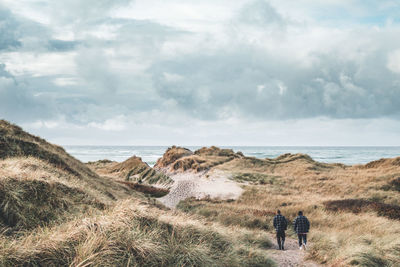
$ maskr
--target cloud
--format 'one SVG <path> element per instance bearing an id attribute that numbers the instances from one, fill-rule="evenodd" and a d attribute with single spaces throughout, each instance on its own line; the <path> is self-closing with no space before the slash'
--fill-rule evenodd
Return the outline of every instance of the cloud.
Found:
<path id="1" fill-rule="evenodd" d="M 248 3 L 243 6 L 240 10 L 237 19 L 241 22 L 249 25 L 262 27 L 269 26 L 272 24 L 279 26 L 284 26 L 286 23 L 281 14 L 278 13 L 276 9 L 267 2 L 263 0 L 256 0 Z"/>
<path id="2" fill-rule="evenodd" d="M 19 40 L 20 36 L 19 36 L 17 24 L 15 20 L 14 20 L 10 11 L 6 9 L 5 9 L 0 6 L 0 51 L 19 47 L 21 46 L 21 42 Z"/>
<path id="3" fill-rule="evenodd" d="M 151 2 L 141 0 L 59 1 L 4 1 L 7 5 L 0 9 L 0 107 L 1 116 L 19 123 L 37 122 L 36 129 L 56 129 L 63 125 L 70 129 L 90 129 L 114 134 L 127 134 L 139 125 L 152 125 L 142 127 L 143 139 L 152 128 L 163 129 L 164 134 L 175 131 L 188 134 L 190 123 L 195 122 L 198 127 L 191 130 L 199 132 L 201 127 L 213 127 L 223 131 L 225 123 L 237 122 L 239 127 L 249 127 L 248 123 L 273 124 L 279 121 L 311 121 L 318 124 L 321 117 L 327 120 L 375 120 L 381 118 L 400 121 L 400 77 L 399 58 L 400 28 L 393 15 L 389 1 L 383 1 L 379 6 L 364 4 L 359 1 L 280 1 L 248 0 L 215 2 L 209 0 L 198 2 L 176 0 Z M 374 9 L 379 10 L 379 19 L 373 20 Z M 332 10 L 332 16 L 325 18 L 326 10 Z M 347 16 L 354 13 L 354 19 Z"/>
<path id="4" fill-rule="evenodd" d="M 81 42 L 74 41 L 70 41 L 58 40 L 54 39 L 48 41 L 48 50 L 53 51 L 70 51 L 75 49 L 80 43 Z"/>
<path id="5" fill-rule="evenodd" d="M 389 53 L 388 57 L 388 61 L 387 66 L 389 70 L 395 73 L 396 73 L 400 74 L 400 49 L 394 51 L 390 53 Z"/>
<path id="6" fill-rule="evenodd" d="M 300 26 L 289 21 L 283 23 L 280 15 L 264 1 L 255 1 L 243 7 L 239 14 L 239 20 L 258 27 L 258 42 L 254 43 L 250 36 L 246 38 L 235 38 L 239 35 L 248 35 L 235 26 L 235 34 L 229 35 L 229 47 L 224 44 L 217 49 L 208 49 L 200 44 L 194 44 L 199 48 L 190 53 L 163 61 L 156 61 L 152 68 L 154 84 L 159 95 L 167 99 L 175 101 L 180 107 L 198 118 L 211 119 L 239 115 L 256 119 L 280 119 L 309 118 L 321 116 L 333 118 L 375 118 L 386 116 L 400 118 L 400 94 L 399 87 L 400 77 L 392 72 L 397 66 L 395 62 L 396 54 L 391 52 L 400 41 L 400 30 L 399 26 L 371 31 L 371 27 L 359 27 L 343 30 L 314 26 L 314 28 Z M 268 29 L 268 25 L 273 25 L 277 22 L 287 25 L 287 30 Z M 181 78 L 177 80 L 166 79 L 164 73 L 170 73 Z M 303 51 L 304 42 L 311 42 L 310 46 Z M 386 59 L 390 53 L 389 66 Z M 253 19 L 246 21 L 243 16 Z M 273 33 L 280 30 L 280 34 Z"/>
<path id="7" fill-rule="evenodd" d="M 31 92 L 26 84 L 22 84 L 16 81 L 15 77 L 6 70 L 4 64 L 0 64 L 0 115 L 4 118 L 15 121 L 23 122 L 41 117 L 42 118 L 48 118 L 52 116 L 48 112 L 50 108 L 49 105 L 44 98 L 35 97 Z"/>
<path id="8" fill-rule="evenodd" d="M 109 131 L 121 131 L 126 129 L 126 127 L 125 116 L 121 115 L 114 118 L 109 119 L 101 123 L 92 122 L 88 124 L 89 127 L 93 127 L 99 129 Z"/>

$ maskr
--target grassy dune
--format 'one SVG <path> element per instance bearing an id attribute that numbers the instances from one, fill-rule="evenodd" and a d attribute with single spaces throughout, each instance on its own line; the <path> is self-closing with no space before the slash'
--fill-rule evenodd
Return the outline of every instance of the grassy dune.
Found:
<path id="1" fill-rule="evenodd" d="M 150 185 L 155 184 L 166 186 L 169 186 L 173 181 L 166 175 L 162 173 L 156 171 L 152 168 L 139 157 L 134 156 L 120 163 L 113 161 L 105 160 L 101 160 L 94 162 L 90 162 L 86 164 L 86 165 L 98 174 L 128 181 L 136 182 Z"/>
<path id="2" fill-rule="evenodd" d="M 0 120 L 0 266 L 274 266 L 265 249 L 272 245 L 264 231 L 241 229 L 208 222 L 196 216 L 170 211 L 149 197 L 149 191 L 166 194 L 165 189 L 157 189 L 141 184 L 134 184 L 129 174 L 137 165 L 144 166 L 137 159 L 107 167 L 107 171 L 115 169 L 116 177 L 100 175 L 69 155 L 61 148 L 24 132 L 21 128 Z M 152 169 L 147 166 L 138 174 L 143 174 L 142 178 L 161 177 Z"/>
<path id="3" fill-rule="evenodd" d="M 310 240 L 314 243 L 309 251 L 307 257 L 323 264 L 334 266 L 358 265 L 363 266 L 400 266 L 400 193 L 398 189 L 398 182 L 400 175 L 400 158 L 381 160 L 364 165 L 346 166 L 339 164 L 324 164 L 316 162 L 306 155 L 297 154 L 293 155 L 287 154 L 274 159 L 238 158 L 215 167 L 224 171 L 233 179 L 243 183 L 245 193 L 236 201 L 195 200 L 191 199 L 181 202 L 177 207 L 186 212 L 203 216 L 212 221 L 217 221 L 225 225 L 234 225 L 248 229 L 272 229 L 271 221 L 275 211 L 279 208 L 292 222 L 299 210 L 303 210 L 311 222 Z M 295 237 L 294 233 L 289 230 L 290 234 Z"/>
<path id="4" fill-rule="evenodd" d="M 318 163 L 308 156 L 300 154 L 286 154 L 274 159 L 259 159 L 247 157 L 228 149 L 204 148 L 194 152 L 178 147 L 171 147 L 152 169 L 135 156 L 122 163 L 102 161 L 86 165 L 75 159 L 59 147 L 27 133 L 17 126 L 0 120 L 0 266 L 274 266 L 268 255 L 268 249 L 271 245 L 266 231 L 273 231 L 271 221 L 276 209 L 280 208 L 289 220 L 293 220 L 299 210 L 303 210 L 311 222 L 311 232 L 309 236 L 312 245 L 307 252 L 307 258 L 329 266 L 400 266 L 400 158 L 378 160 L 364 165 L 350 166 Z M 168 190 L 148 186 L 152 183 L 167 186 L 172 182 L 165 172 L 202 172 L 207 179 L 217 172 L 241 184 L 245 190 L 239 200 L 187 199 L 178 205 L 179 211 L 168 210 L 150 196 L 167 194 Z M 296 237 L 290 229 L 287 234 Z"/>
<path id="5" fill-rule="evenodd" d="M 9 266 L 21 265 L 40 266 L 203 266 L 273 266 L 272 262 L 266 255 L 264 248 L 270 246 L 269 241 L 263 232 L 251 231 L 238 231 L 214 224 L 207 224 L 202 221 L 183 214 L 166 212 L 134 200 L 126 200 L 99 214 L 75 220 L 49 228 L 40 228 L 16 240 L 10 240 L 6 238 L 0 238 L 0 265 Z"/>

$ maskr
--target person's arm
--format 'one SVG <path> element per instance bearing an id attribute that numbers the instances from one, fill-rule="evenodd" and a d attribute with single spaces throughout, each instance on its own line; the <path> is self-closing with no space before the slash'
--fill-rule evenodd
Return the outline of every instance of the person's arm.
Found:
<path id="1" fill-rule="evenodd" d="M 294 232 L 295 231 L 296 231 L 298 221 L 297 218 L 293 221 Z"/>
<path id="2" fill-rule="evenodd" d="M 277 224 L 277 217 L 275 216 L 273 220 L 273 225 L 276 230 Z"/>

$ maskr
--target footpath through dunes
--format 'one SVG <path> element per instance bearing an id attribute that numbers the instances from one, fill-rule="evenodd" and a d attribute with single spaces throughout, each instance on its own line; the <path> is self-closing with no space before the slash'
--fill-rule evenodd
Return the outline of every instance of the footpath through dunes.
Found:
<path id="1" fill-rule="evenodd" d="M 278 208 L 291 222 L 297 215 L 298 210 L 302 210 L 311 221 L 311 231 L 309 235 L 310 246 L 306 253 L 302 254 L 305 258 L 327 266 L 400 266 L 400 189 L 400 157 L 391 159 L 382 159 L 363 165 L 348 166 L 341 164 L 330 164 L 317 162 L 307 155 L 301 154 L 287 154 L 271 159 L 259 159 L 245 156 L 231 151 L 221 159 L 217 148 L 211 148 L 209 153 L 196 152 L 179 157 L 165 166 L 158 167 L 167 172 L 179 173 L 179 175 L 204 172 L 206 174 L 219 173 L 226 178 L 236 182 L 242 187 L 243 192 L 235 201 L 209 198 L 190 198 L 180 201 L 177 208 L 191 214 L 195 214 L 225 225 L 238 226 L 244 229 L 258 229 L 273 232 L 271 221 Z M 276 251 L 272 256 L 279 262 L 284 262 L 294 255 Z M 292 232 L 290 224 L 288 234 L 289 240 L 295 244 L 296 235 Z M 294 257 L 294 261 L 303 259 Z"/>
<path id="2" fill-rule="evenodd" d="M 174 207 L 182 200 L 193 197 L 197 199 L 206 198 L 223 199 L 235 199 L 239 198 L 243 190 L 237 182 L 244 183 L 271 183 L 277 176 L 263 173 L 289 169 L 290 168 L 296 168 L 296 171 L 303 171 L 323 169 L 328 169 L 336 167 L 344 168 L 346 166 L 339 164 L 325 164 L 317 162 L 307 155 L 299 154 L 288 154 L 282 155 L 274 159 L 259 159 L 251 157 L 246 157 L 240 152 L 235 153 L 232 149 L 223 149 L 213 146 L 208 148 L 204 147 L 193 152 L 185 148 L 173 146 L 166 151 L 162 158 L 159 159 L 154 167 L 157 172 L 163 173 L 174 181 L 170 193 L 160 200 L 164 204 L 169 207 Z"/>
<path id="3" fill-rule="evenodd" d="M 278 250 L 278 245 L 274 244 L 269 251 L 270 257 L 276 262 L 277 266 L 282 267 L 316 267 L 325 266 L 306 259 L 307 251 L 299 250 L 298 241 L 293 238 L 287 237 L 285 241 L 285 251 Z M 274 241 L 276 238 L 275 234 L 269 234 L 269 238 Z"/>
<path id="4" fill-rule="evenodd" d="M 159 200 L 168 207 L 173 208 L 182 200 L 192 197 L 199 199 L 205 198 L 230 199 L 237 199 L 241 194 L 243 190 L 239 185 L 230 179 L 226 173 L 211 169 L 214 167 L 232 160 L 237 157 L 242 157 L 244 155 L 235 153 L 229 149 L 220 149 L 215 147 L 207 148 L 203 148 L 193 152 L 185 148 L 177 147 L 173 146 L 166 151 L 163 157 L 159 159 L 154 167 L 154 169 L 170 177 L 174 182 L 170 189 L 170 193 Z"/>

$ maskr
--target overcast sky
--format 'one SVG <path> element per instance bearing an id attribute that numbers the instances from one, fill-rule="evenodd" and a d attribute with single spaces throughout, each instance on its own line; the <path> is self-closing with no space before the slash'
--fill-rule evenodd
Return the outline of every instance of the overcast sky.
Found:
<path id="1" fill-rule="evenodd" d="M 0 117 L 22 126 L 26 130 L 62 145 L 80 144 L 99 145 L 311 145 L 400 145 L 400 2 L 396 0 L 234 0 L 55 0 L 0 0 Z"/>

